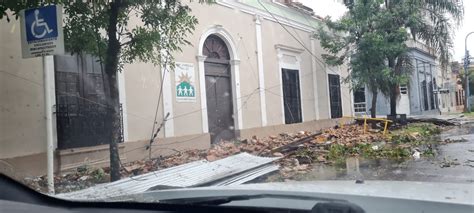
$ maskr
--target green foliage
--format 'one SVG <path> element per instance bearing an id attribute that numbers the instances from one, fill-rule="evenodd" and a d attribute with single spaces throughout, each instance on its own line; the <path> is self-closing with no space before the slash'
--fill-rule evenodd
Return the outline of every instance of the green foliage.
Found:
<path id="1" fill-rule="evenodd" d="M 430 147 L 422 153 L 422 156 L 428 157 L 432 157 L 435 156 L 436 152 L 435 151 L 432 147 Z"/>
<path id="2" fill-rule="evenodd" d="M 349 156 L 361 156 L 368 159 L 378 158 L 401 159 L 409 157 L 411 153 L 410 147 L 398 146 L 385 146 L 379 149 L 374 149 L 372 144 L 357 144 L 353 146 L 346 146 L 339 144 L 333 144 L 329 150 L 328 158 L 333 161 L 336 162 Z"/>
<path id="3" fill-rule="evenodd" d="M 474 112 L 467 112 L 463 113 L 464 115 L 470 117 L 474 117 Z"/>
<path id="4" fill-rule="evenodd" d="M 474 68 L 470 67 L 468 70 L 469 82 L 469 94 L 474 94 Z M 466 83 L 466 77 L 464 69 L 464 67 L 463 67 L 459 69 L 459 74 L 456 76 L 460 79 L 459 84 L 460 82 L 462 87 L 465 91 Z"/>
<path id="5" fill-rule="evenodd" d="M 403 144 L 411 146 L 422 146 L 429 145 L 433 143 L 432 136 L 441 133 L 441 129 L 435 125 L 430 123 L 413 123 L 399 130 L 394 131 L 388 136 L 393 144 Z"/>
<path id="6" fill-rule="evenodd" d="M 401 133 L 407 134 L 418 133 L 423 137 L 431 136 L 437 134 L 438 134 L 442 131 L 437 126 L 431 123 L 413 123 L 406 126 L 406 127 L 394 133 L 399 134 L 403 134 Z"/>
<path id="7" fill-rule="evenodd" d="M 191 13 L 190 7 L 182 4 L 180 0 L 115 0 L 111 1 L 99 0 L 84 1 L 80 0 L 71 1 L 61 0 L 29 0 L 25 1 L 7 0 L 0 0 L 0 18 L 5 18 L 10 22 L 10 16 L 17 18 L 20 10 L 51 4 L 62 5 L 64 12 L 64 30 L 66 51 L 73 53 L 87 53 L 98 57 L 100 61 L 104 63 L 105 76 L 110 83 L 105 91 L 110 100 L 108 103 L 107 114 L 111 119 L 105 125 L 113 131 L 109 142 L 110 146 L 110 168 L 111 182 L 120 179 L 119 155 L 117 145 L 119 137 L 118 125 L 119 99 L 116 76 L 125 63 L 132 63 L 138 61 L 151 62 L 156 65 L 165 64 L 173 68 L 174 64 L 173 52 L 182 51 L 181 46 L 191 44 L 186 39 L 187 35 L 191 33 L 198 21 Z M 215 0 L 199 0 L 200 3 L 206 2 L 211 3 Z"/>
<path id="8" fill-rule="evenodd" d="M 106 175 L 105 171 L 101 168 L 99 168 L 91 172 L 91 174 L 90 174 L 93 178 L 94 179 L 98 181 L 103 181 L 106 176 Z"/>
<path id="9" fill-rule="evenodd" d="M 463 15 L 462 0 L 392 0 L 388 1 L 378 0 L 363 0 L 361 1 L 353 1 L 345 6 L 350 10 L 337 21 L 333 21 L 329 18 L 324 19 L 326 26 L 319 29 L 317 35 L 321 42 L 321 46 L 328 52 L 323 57 L 328 65 L 340 65 L 347 62 L 350 68 L 350 76 L 344 81 L 351 82 L 354 89 L 366 86 L 371 91 L 379 91 L 386 96 L 399 94 L 392 94 L 397 91 L 392 89 L 400 84 L 407 84 L 409 74 L 413 68 L 412 61 L 408 55 L 409 49 L 406 44 L 409 39 L 420 40 L 434 49 L 443 68 L 447 67 L 452 46 L 452 37 L 453 27 L 459 24 Z"/>
<path id="10" fill-rule="evenodd" d="M 188 6 L 183 4 L 178 0 L 138 0 L 130 1 L 122 0 L 119 6 L 119 12 L 117 20 L 117 38 L 120 42 L 119 58 L 121 63 L 132 63 L 136 61 L 149 62 L 160 64 L 166 61 L 172 64 L 174 58 L 172 52 L 181 51 L 181 46 L 191 44 L 185 38 L 194 30 L 198 20 L 190 14 L 191 10 Z M 36 0 L 25 1 L 5 0 L 0 2 L 0 17 L 9 20 L 13 17 L 18 18 L 19 10 L 52 4 L 59 4 L 63 6 L 64 12 L 64 30 L 66 46 L 66 50 L 71 53 L 88 53 L 99 57 L 102 61 L 106 61 L 106 53 L 109 38 L 107 34 L 112 2 L 119 1 L 82 1 L 48 0 L 44 1 Z M 214 0 L 199 0 L 200 3 L 212 3 Z"/>
<path id="11" fill-rule="evenodd" d="M 338 144 L 332 144 L 329 150 L 328 158 L 334 160 L 332 159 L 336 159 L 347 156 L 346 155 L 346 147 L 344 145 Z"/>
<path id="12" fill-rule="evenodd" d="M 431 136 L 438 134 L 442 131 L 436 126 L 429 123 L 414 123 L 416 124 L 411 124 L 404 128 L 393 132 L 387 137 L 391 143 L 360 143 L 351 145 L 333 144 L 329 147 L 328 159 L 336 163 L 343 161 L 350 156 L 360 156 L 369 159 L 379 158 L 400 159 L 410 157 L 412 149 L 416 148 L 425 147 L 421 153 L 425 156 L 432 156 L 435 154 L 435 150 L 433 150 Z"/>
<path id="13" fill-rule="evenodd" d="M 388 24 L 390 18 L 380 5 L 381 1 L 357 1 L 351 5 L 350 11 L 343 16 L 340 20 L 334 22 L 327 18 L 324 20 L 328 29 L 320 28 L 318 34 L 322 47 L 329 53 L 323 56 L 327 63 L 331 65 L 339 65 L 348 62 L 350 69 L 350 75 L 344 81 L 352 83 L 353 90 L 365 86 L 371 91 L 379 91 L 388 96 L 390 89 L 389 84 L 394 81 L 400 81 L 401 79 L 395 78 L 386 63 L 386 56 L 391 54 L 395 51 L 404 51 L 407 46 L 403 43 L 400 45 L 397 41 L 405 41 L 408 37 L 406 31 L 399 29 L 396 34 L 388 35 L 385 29 L 392 25 Z"/>

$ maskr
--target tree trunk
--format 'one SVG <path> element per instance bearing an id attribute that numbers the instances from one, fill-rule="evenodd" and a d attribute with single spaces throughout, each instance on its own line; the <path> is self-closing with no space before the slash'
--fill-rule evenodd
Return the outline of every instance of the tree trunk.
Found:
<path id="1" fill-rule="evenodd" d="M 108 39 L 107 54 L 105 64 L 105 70 L 107 78 L 108 88 L 105 93 L 109 97 L 109 101 L 107 104 L 107 119 L 106 124 L 110 132 L 110 142 L 109 146 L 110 156 L 110 171 L 111 181 L 115 181 L 120 179 L 120 162 L 118 145 L 120 134 L 120 122 L 119 95 L 117 77 L 117 72 L 119 60 L 120 48 L 120 44 L 117 38 L 117 24 L 121 1 L 119 0 L 115 0 L 110 3 L 109 19 L 107 31 Z"/>
<path id="2" fill-rule="evenodd" d="M 391 83 L 390 88 L 390 93 L 389 97 L 390 105 L 390 115 L 395 115 L 397 114 L 396 109 L 397 101 L 397 97 L 398 85 L 395 83 Z M 395 59 L 388 58 L 388 65 L 392 72 L 395 72 L 395 65 L 396 67 Z"/>
<path id="3" fill-rule="evenodd" d="M 396 85 L 392 85 L 390 93 L 390 115 L 395 115 L 397 114 L 396 109 L 398 94 L 398 85 L 394 84 Z"/>
<path id="4" fill-rule="evenodd" d="M 372 90 L 372 95 L 371 110 L 371 116 L 372 118 L 376 118 L 376 111 L 377 95 L 378 95 L 377 90 Z"/>

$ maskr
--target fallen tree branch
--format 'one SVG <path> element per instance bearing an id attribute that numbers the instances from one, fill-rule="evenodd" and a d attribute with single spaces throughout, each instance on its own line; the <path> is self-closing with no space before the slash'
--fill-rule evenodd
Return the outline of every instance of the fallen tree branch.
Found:
<path id="1" fill-rule="evenodd" d="M 407 118 L 407 122 L 412 123 L 419 122 L 423 122 L 432 123 L 439 126 L 452 126 L 456 125 L 456 123 L 446 120 L 435 118 Z"/>
<path id="2" fill-rule="evenodd" d="M 307 142 L 311 141 L 315 137 L 322 134 L 322 132 L 320 131 L 318 132 L 306 137 L 304 137 L 288 144 L 272 149 L 270 153 L 280 152 L 281 153 L 286 152 L 290 152 L 296 150 L 298 147 L 300 145 Z"/>
<path id="3" fill-rule="evenodd" d="M 448 120 L 441 119 L 435 118 L 416 118 L 410 117 L 405 119 L 409 123 L 424 122 L 428 123 L 432 123 L 439 126 L 452 126 L 457 125 L 457 124 Z M 366 120 L 367 124 L 379 123 L 383 123 L 383 121 L 373 120 Z M 364 119 L 362 118 L 357 118 L 355 119 L 357 124 L 362 125 L 364 124 Z"/>

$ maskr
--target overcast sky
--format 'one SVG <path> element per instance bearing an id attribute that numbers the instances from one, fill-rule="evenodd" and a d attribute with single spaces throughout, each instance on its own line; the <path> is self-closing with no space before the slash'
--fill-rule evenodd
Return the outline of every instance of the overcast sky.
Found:
<path id="1" fill-rule="evenodd" d="M 459 61 L 463 58 L 464 54 L 464 40 L 467 33 L 474 31 L 474 0 L 464 0 L 465 17 L 461 27 L 455 30 L 454 35 L 454 41 L 453 60 Z M 314 10 L 316 14 L 324 17 L 328 15 L 334 17 L 332 16 L 340 17 L 344 12 L 344 7 L 340 4 L 336 3 L 335 4 L 336 0 L 298 0 L 302 3 L 310 7 Z M 469 37 L 468 42 L 468 48 L 470 51 L 470 55 L 474 57 L 474 34 Z"/>
<path id="2" fill-rule="evenodd" d="M 465 36 L 470 32 L 474 31 L 474 1 L 472 0 L 464 0 L 464 5 L 465 15 L 463 23 L 463 25 L 456 31 L 454 43 L 455 46 L 454 51 L 454 56 L 453 60 L 459 61 L 463 58 L 464 54 L 464 44 Z M 468 42 L 468 50 L 470 50 L 471 57 L 474 53 L 474 34 L 469 37 Z"/>

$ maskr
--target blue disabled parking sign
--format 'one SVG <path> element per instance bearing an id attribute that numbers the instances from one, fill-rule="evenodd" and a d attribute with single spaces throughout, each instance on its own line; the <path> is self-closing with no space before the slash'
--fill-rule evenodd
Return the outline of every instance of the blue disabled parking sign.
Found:
<path id="1" fill-rule="evenodd" d="M 25 10 L 25 22 L 27 41 L 30 42 L 45 39 L 58 37 L 57 16 L 56 10 L 56 6 L 48 6 L 44 7 Z"/>
<path id="2" fill-rule="evenodd" d="M 42 56 L 60 54 L 64 53 L 64 47 L 62 27 L 62 8 L 57 5 L 49 5 L 43 7 L 27 9 L 21 12 L 22 48 L 23 58 L 37 57 Z"/>

